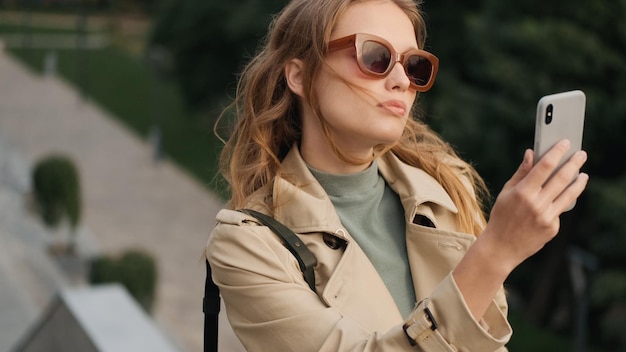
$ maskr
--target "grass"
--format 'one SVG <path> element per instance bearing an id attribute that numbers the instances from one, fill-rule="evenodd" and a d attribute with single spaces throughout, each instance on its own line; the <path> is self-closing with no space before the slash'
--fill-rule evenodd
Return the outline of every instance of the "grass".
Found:
<path id="1" fill-rule="evenodd" d="M 207 120 L 192 115 L 185 109 L 180 92 L 174 83 L 157 79 L 148 65 L 141 56 L 133 55 L 116 47 L 110 46 L 100 49 L 79 51 L 75 49 L 65 50 L 56 50 L 58 74 L 81 90 L 87 98 L 92 100 L 128 126 L 141 138 L 147 138 L 152 125 L 158 124 L 162 130 L 163 154 L 188 171 L 210 190 L 224 198 L 227 193 L 214 182 L 217 171 L 217 158 L 221 144 L 213 134 L 211 126 L 202 122 Z M 8 51 L 36 72 L 42 73 L 45 56 L 50 53 L 51 49 L 35 49 L 11 48 Z M 32 33 L 76 33 L 67 29 L 49 29 L 34 27 Z M 20 28 L 4 24 L 0 29 L 0 34 L 11 33 L 20 33 Z"/>

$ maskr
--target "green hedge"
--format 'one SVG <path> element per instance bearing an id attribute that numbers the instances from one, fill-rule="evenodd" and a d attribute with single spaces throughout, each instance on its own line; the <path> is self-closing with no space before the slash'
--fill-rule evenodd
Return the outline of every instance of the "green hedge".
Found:
<path id="1" fill-rule="evenodd" d="M 94 284 L 117 282 L 122 284 L 142 307 L 149 313 L 152 309 L 153 303 L 155 299 L 155 294 L 157 279 L 157 268 L 155 260 L 149 253 L 139 250 L 128 250 L 118 258 L 103 256 L 92 260 L 89 273 L 89 283 Z"/>
<path id="2" fill-rule="evenodd" d="M 37 203 L 38 209 L 45 224 L 51 227 L 57 227 L 64 217 L 68 220 L 70 224 L 74 229 L 80 220 L 81 214 L 81 198 L 80 183 L 78 171 L 73 162 L 70 158 L 58 155 L 54 155 L 43 158 L 35 165 L 32 176 L 34 197 Z"/>

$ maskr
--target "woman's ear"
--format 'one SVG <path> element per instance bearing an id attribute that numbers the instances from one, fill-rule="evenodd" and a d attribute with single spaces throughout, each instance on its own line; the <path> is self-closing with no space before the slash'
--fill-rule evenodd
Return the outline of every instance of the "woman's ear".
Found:
<path id="1" fill-rule="evenodd" d="M 291 59 L 285 67 L 285 75 L 288 87 L 295 94 L 301 97 L 305 97 L 304 96 L 303 73 L 304 65 L 303 61 L 299 59 Z"/>

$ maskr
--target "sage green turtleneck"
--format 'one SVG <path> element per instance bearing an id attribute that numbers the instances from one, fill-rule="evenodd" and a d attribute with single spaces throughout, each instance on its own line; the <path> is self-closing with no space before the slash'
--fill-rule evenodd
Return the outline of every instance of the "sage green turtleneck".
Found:
<path id="1" fill-rule="evenodd" d="M 344 175 L 330 174 L 308 167 L 329 196 L 343 224 L 350 234 L 354 238 L 373 264 L 393 297 L 401 313 L 405 317 L 413 310 L 416 301 L 408 260 L 405 236 L 405 225 L 404 212 L 399 197 L 387 184 L 379 172 L 376 161 L 369 168 L 356 174 Z"/>

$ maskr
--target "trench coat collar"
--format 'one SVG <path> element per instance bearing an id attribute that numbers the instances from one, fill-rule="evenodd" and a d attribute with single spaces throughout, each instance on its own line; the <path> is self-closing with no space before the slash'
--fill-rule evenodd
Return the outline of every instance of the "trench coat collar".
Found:
<path id="1" fill-rule="evenodd" d="M 330 199 L 323 188 L 311 173 L 301 156 L 298 146 L 294 145 L 282 162 L 283 173 L 275 180 L 272 193 L 275 206 L 274 217 L 297 233 L 319 232 L 340 233 L 339 229 L 344 229 Z M 450 197 L 441 185 L 432 177 L 422 170 L 408 165 L 402 162 L 391 152 L 387 152 L 378 159 L 378 165 L 380 173 L 387 182 L 399 195 L 405 210 L 405 215 L 408 220 L 412 219 L 418 206 L 422 204 L 431 202 L 446 208 L 454 213 L 459 212 Z"/>

